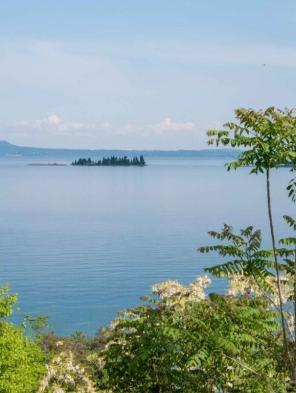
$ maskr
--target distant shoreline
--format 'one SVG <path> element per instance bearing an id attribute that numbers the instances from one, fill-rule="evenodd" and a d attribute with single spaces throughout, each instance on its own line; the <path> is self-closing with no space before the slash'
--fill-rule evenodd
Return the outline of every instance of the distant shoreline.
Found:
<path id="1" fill-rule="evenodd" d="M 61 163 L 30 163 L 27 165 L 32 166 L 66 166 L 69 164 Z"/>
<path id="2" fill-rule="evenodd" d="M 142 155 L 146 158 L 182 158 L 195 158 L 218 159 L 232 159 L 237 157 L 240 151 L 233 149 L 211 149 L 189 150 L 163 150 L 153 149 L 149 150 L 141 149 L 74 149 L 52 148 L 44 148 L 24 146 L 18 146 L 5 141 L 0 141 L 0 158 L 12 158 L 23 159 L 21 158 L 40 159 L 57 160 L 65 158 L 72 161 L 81 157 L 89 157 L 92 159 L 97 159 L 106 156 L 137 156 Z"/>

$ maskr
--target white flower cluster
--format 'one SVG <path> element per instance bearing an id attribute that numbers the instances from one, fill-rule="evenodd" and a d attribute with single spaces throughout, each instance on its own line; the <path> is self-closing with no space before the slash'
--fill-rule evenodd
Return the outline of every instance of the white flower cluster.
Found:
<path id="1" fill-rule="evenodd" d="M 233 274 L 229 279 L 229 286 L 228 295 L 232 296 L 247 295 L 252 295 L 265 297 L 268 301 L 271 308 L 278 308 L 280 304 L 280 301 L 277 283 L 277 278 L 274 276 L 269 276 L 264 280 L 268 287 L 263 288 L 253 277 L 247 277 L 242 274 Z M 291 305 L 293 307 L 293 301 L 292 301 L 294 294 L 294 277 L 291 275 L 280 275 L 280 286 L 282 302 L 284 306 L 284 313 L 288 334 L 293 343 L 296 339 L 295 334 L 295 321 L 294 312 L 291 312 Z"/>
<path id="2" fill-rule="evenodd" d="M 243 295 L 250 294 L 259 294 L 259 287 L 255 281 L 254 278 L 240 274 L 238 273 L 239 274 L 234 274 L 229 277 L 229 286 L 228 295 L 233 296 Z"/>
<path id="3" fill-rule="evenodd" d="M 85 393 L 96 393 L 96 390 L 94 389 L 93 384 L 86 374 L 84 369 L 78 365 L 74 365 L 73 355 L 71 351 L 62 352 L 52 360 L 51 364 L 47 365 L 47 373 L 41 383 L 39 388 L 38 393 L 64 393 L 68 392 Z"/>
<path id="4" fill-rule="evenodd" d="M 187 287 L 184 286 L 177 281 L 170 280 L 153 285 L 152 292 L 156 295 L 163 301 L 167 303 L 172 304 L 179 303 L 185 300 L 194 301 L 200 301 L 205 299 L 206 297 L 204 290 L 207 287 L 211 284 L 211 279 L 206 276 L 198 277 Z"/>
<path id="5" fill-rule="evenodd" d="M 205 295 L 204 289 L 211 285 L 212 281 L 208 276 L 201 276 L 203 277 L 198 277 L 189 285 L 188 289 L 189 293 L 189 299 L 198 301 L 203 300 L 206 298 L 206 293 Z"/>
<path id="6" fill-rule="evenodd" d="M 242 274 L 234 274 L 229 277 L 229 286 L 228 295 L 232 296 L 243 295 L 248 295 L 253 294 L 258 296 L 262 296 L 267 295 L 274 305 L 278 306 L 280 302 L 278 293 L 277 282 L 276 277 L 270 276 L 265 279 L 265 283 L 267 284 L 269 289 L 263 288 L 254 278 L 250 276 L 246 276 Z M 280 281 L 281 295 L 283 303 L 287 303 L 292 295 L 293 288 L 292 287 L 292 278 L 288 276 L 281 276 Z"/>
<path id="7" fill-rule="evenodd" d="M 295 316 L 290 313 L 289 312 L 286 318 L 287 323 L 288 331 L 292 340 L 293 341 L 295 342 L 296 341 L 295 332 Z"/>

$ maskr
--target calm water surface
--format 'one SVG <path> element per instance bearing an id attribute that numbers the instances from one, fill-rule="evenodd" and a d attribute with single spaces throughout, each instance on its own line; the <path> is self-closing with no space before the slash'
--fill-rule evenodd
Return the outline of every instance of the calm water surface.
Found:
<path id="1" fill-rule="evenodd" d="M 262 176 L 249 176 L 247 168 L 233 173 L 227 173 L 222 161 L 199 159 L 150 159 L 146 168 L 50 167 L 28 166 L 26 161 L 0 161 L 0 268 L 1 282 L 8 281 L 13 291 L 18 292 L 20 299 L 20 317 L 24 314 L 47 314 L 54 330 L 60 334 L 69 334 L 77 330 L 93 333 L 112 319 L 118 310 L 138 304 L 140 295 L 149 293 L 149 289 L 153 283 L 168 279 L 175 279 L 188 283 L 203 272 L 203 268 L 219 261 L 218 257 L 198 255 L 195 248 L 209 243 L 207 231 L 211 229 L 219 229 L 225 222 L 237 227 L 253 224 L 263 229 L 267 246 L 269 241 L 266 223 L 266 213 L 264 180 Z M 295 207 L 286 198 L 285 186 L 291 175 L 286 169 L 279 169 L 273 175 L 273 191 L 275 220 L 278 226 L 278 234 L 286 234 L 287 230 L 281 220 L 282 214 L 295 213 Z M 216 279 L 211 290 L 223 291 L 225 283 Z"/>

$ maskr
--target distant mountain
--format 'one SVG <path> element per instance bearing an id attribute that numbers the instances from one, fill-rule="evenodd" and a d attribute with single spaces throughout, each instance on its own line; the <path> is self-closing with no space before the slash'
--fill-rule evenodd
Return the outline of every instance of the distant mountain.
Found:
<path id="1" fill-rule="evenodd" d="M 68 159 L 87 158 L 89 157 L 93 159 L 111 155 L 122 156 L 135 156 L 142 155 L 146 158 L 147 157 L 189 157 L 212 158 L 235 158 L 239 154 L 239 150 L 227 149 L 214 149 L 192 150 L 173 150 L 169 151 L 163 150 L 119 150 L 99 149 L 95 150 L 89 149 L 72 149 L 50 148 L 27 147 L 14 145 L 6 141 L 0 141 L 0 157 L 5 158 L 16 157 L 23 158 L 61 158 Z"/>

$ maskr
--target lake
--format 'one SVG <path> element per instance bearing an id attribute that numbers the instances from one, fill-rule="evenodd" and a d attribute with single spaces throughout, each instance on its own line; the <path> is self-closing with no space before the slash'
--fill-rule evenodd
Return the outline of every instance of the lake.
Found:
<path id="1" fill-rule="evenodd" d="M 175 279 L 187 284 L 198 275 L 203 274 L 203 268 L 221 261 L 215 256 L 198 255 L 195 248 L 209 243 L 208 230 L 219 229 L 226 222 L 238 228 L 252 224 L 263 229 L 265 246 L 269 244 L 264 176 L 248 175 L 249 169 L 245 168 L 235 172 L 228 173 L 219 159 L 177 158 L 150 158 L 147 167 L 74 167 L 28 166 L 29 161 L 2 159 L 0 163 L 0 268 L 1 282 L 9 282 L 12 291 L 19 294 L 19 318 L 25 314 L 44 314 L 48 316 L 51 327 L 59 334 L 64 335 L 79 330 L 92 334 L 100 327 L 109 323 L 119 310 L 139 304 L 139 296 L 148 294 L 152 284 L 167 279 Z M 295 206 L 287 199 L 285 187 L 292 174 L 283 167 L 272 174 L 275 223 L 279 236 L 289 232 L 281 219 L 282 214 L 295 214 Z M 225 282 L 215 279 L 211 291 L 225 291 Z"/>

